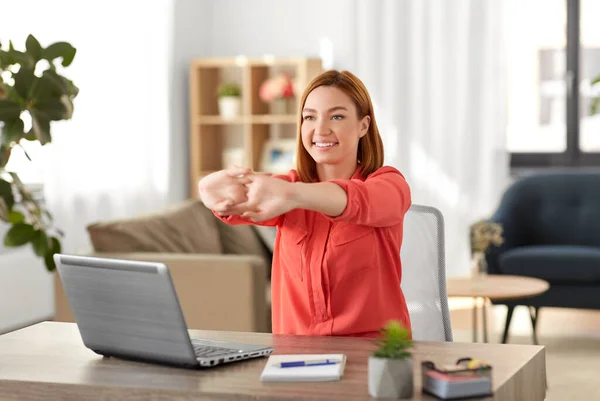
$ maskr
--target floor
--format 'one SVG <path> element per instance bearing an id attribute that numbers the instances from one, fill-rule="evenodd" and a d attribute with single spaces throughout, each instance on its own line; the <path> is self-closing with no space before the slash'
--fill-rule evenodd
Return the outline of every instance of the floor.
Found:
<path id="1" fill-rule="evenodd" d="M 598 385 L 598 372 L 600 368 L 600 311 L 592 311 L 561 309 L 542 309 L 538 323 L 538 337 L 540 344 L 546 346 L 546 354 L 548 385 L 547 401 L 577 401 L 600 400 L 600 385 Z M 472 319 L 471 299 L 453 298 L 450 303 L 452 326 L 455 341 L 466 342 L 472 341 L 471 323 Z M 511 326 L 509 343 L 532 344 L 530 319 L 525 307 L 515 309 Z M 489 306 L 488 311 L 488 328 L 490 335 L 490 342 L 500 342 L 507 308 L 500 306 Z"/>

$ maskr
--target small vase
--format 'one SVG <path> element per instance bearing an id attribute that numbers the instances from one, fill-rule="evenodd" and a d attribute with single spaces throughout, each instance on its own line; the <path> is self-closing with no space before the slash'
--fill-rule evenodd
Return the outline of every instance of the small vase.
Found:
<path id="1" fill-rule="evenodd" d="M 372 397 L 379 398 L 410 398 L 413 394 L 413 369 L 412 358 L 398 359 L 392 359 L 370 356 L 368 362 L 368 383 L 369 393 Z"/>
<path id="2" fill-rule="evenodd" d="M 484 252 L 476 252 L 472 255 L 471 262 L 471 277 L 483 277 L 487 275 L 487 261 Z"/>
<path id="3" fill-rule="evenodd" d="M 227 96 L 219 98 L 218 102 L 219 106 L 219 113 L 222 119 L 227 120 L 231 120 L 239 117 L 241 108 L 241 100 L 239 97 Z"/>
<path id="4" fill-rule="evenodd" d="M 294 112 L 294 99 L 292 98 L 283 98 L 273 101 L 273 108 L 272 113 L 275 114 L 282 114 L 286 115 L 295 113 Z"/>

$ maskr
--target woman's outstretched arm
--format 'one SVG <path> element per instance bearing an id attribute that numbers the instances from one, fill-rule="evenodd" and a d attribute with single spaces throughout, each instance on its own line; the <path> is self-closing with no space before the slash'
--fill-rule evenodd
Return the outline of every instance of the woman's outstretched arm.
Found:
<path id="1" fill-rule="evenodd" d="M 346 221 L 358 224 L 380 227 L 396 225 L 401 222 L 411 203 L 410 189 L 403 176 L 399 171 L 391 167 L 382 167 L 364 181 L 358 179 L 344 180 L 334 180 L 318 183 L 287 182 L 268 177 L 249 177 L 251 183 L 246 185 L 249 189 L 248 194 L 248 204 L 242 206 L 248 210 L 241 215 L 255 222 L 264 221 L 280 215 L 297 208 L 316 211 L 328 216 L 334 221 Z"/>

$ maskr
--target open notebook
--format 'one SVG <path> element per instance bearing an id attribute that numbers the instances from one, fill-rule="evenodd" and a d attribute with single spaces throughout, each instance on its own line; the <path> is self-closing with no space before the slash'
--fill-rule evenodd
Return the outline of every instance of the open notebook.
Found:
<path id="1" fill-rule="evenodd" d="M 345 366 L 346 358 L 344 354 L 289 354 L 287 355 L 271 355 L 267 361 L 264 369 L 261 375 L 261 381 L 269 382 L 320 381 L 336 381 L 342 378 Z M 340 363 L 331 365 L 319 366 L 308 366 L 288 368 L 282 368 L 278 366 L 281 362 L 287 362 L 309 360 L 320 360 L 322 359 L 339 360 Z"/>

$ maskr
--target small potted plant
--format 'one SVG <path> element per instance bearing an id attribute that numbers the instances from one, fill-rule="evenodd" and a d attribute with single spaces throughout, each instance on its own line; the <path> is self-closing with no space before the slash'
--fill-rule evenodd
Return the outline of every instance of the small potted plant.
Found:
<path id="1" fill-rule="evenodd" d="M 409 350 L 412 346 L 411 334 L 409 330 L 403 326 L 400 322 L 394 320 L 387 323 L 385 327 L 381 330 L 382 337 L 378 340 L 378 347 L 369 358 L 368 365 L 368 379 L 369 393 L 372 397 L 379 398 L 408 398 L 413 396 L 413 369 L 412 356 Z"/>
<path id="2" fill-rule="evenodd" d="M 473 277 L 480 276 L 485 276 L 487 273 L 487 266 L 485 254 L 492 245 L 499 246 L 503 244 L 504 240 L 502 235 L 503 233 L 503 229 L 501 225 L 484 219 L 481 219 L 470 226 L 471 269 L 471 274 Z"/>
<path id="3" fill-rule="evenodd" d="M 241 105 L 241 91 L 239 85 L 235 83 L 225 83 L 218 86 L 219 110 L 221 118 L 228 120 L 234 119 L 240 115 Z"/>

